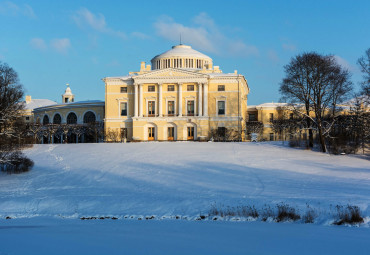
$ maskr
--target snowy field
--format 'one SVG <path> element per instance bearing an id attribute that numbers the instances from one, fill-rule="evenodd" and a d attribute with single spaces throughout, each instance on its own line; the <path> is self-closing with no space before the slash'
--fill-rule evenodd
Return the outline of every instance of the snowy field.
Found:
<path id="1" fill-rule="evenodd" d="M 25 153 L 34 160 L 35 165 L 31 172 L 18 175 L 0 175 L 0 254 L 52 254 L 90 254 L 370 254 L 368 243 L 370 239 L 370 160 L 363 157 L 351 156 L 336 156 L 286 147 L 278 143 L 153 143 L 106 144 L 37 145 Z M 300 214 L 304 213 L 308 204 L 318 214 L 314 224 L 304 224 L 300 221 L 293 223 L 270 223 L 257 220 L 250 223 L 247 218 L 228 217 L 195 221 L 200 215 L 208 215 L 212 207 L 223 208 L 249 205 L 261 210 L 269 205 L 273 208 L 280 203 L 285 203 L 297 209 Z M 361 227 L 331 226 L 336 214 L 335 205 L 358 205 L 366 218 Z M 80 221 L 81 217 L 115 217 L 119 220 L 103 219 Z M 21 246 L 17 246 L 18 238 L 28 240 Z M 154 220 L 144 220 L 147 216 Z M 5 217 L 13 218 L 5 221 Z"/>

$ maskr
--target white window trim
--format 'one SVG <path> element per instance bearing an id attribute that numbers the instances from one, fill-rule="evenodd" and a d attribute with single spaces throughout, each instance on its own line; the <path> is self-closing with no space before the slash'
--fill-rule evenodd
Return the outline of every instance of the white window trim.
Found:
<path id="1" fill-rule="evenodd" d="M 188 110 L 187 112 L 188 108 L 187 110 L 188 101 L 194 101 L 194 116 L 197 116 L 198 112 L 197 105 L 197 101 L 195 96 L 187 96 L 189 97 L 185 97 L 185 113 L 186 115 L 184 116 L 188 116 Z"/>
<path id="2" fill-rule="evenodd" d="M 172 96 L 168 96 L 170 97 L 166 97 L 166 110 L 164 115 L 168 115 L 168 102 L 170 101 L 174 101 L 174 116 L 178 115 L 177 114 L 177 102 L 176 97 Z"/>
<path id="3" fill-rule="evenodd" d="M 220 116 L 225 117 L 227 116 L 227 98 L 223 96 L 216 98 L 216 116 Z M 220 101 L 224 101 L 225 103 L 225 114 L 223 115 L 219 115 L 218 112 L 218 102 Z"/>
<path id="4" fill-rule="evenodd" d="M 157 116 L 159 114 L 158 111 L 159 113 L 158 102 L 157 97 L 147 97 L 145 98 L 146 102 L 146 114 L 143 113 L 143 115 L 144 115 L 148 116 L 149 114 L 149 101 L 155 101 L 155 114 L 153 115 Z"/>
<path id="5" fill-rule="evenodd" d="M 118 118 L 127 118 L 131 117 L 129 109 L 129 99 L 127 98 L 119 98 L 118 100 L 117 98 L 118 104 Z M 125 116 L 121 116 L 121 103 L 127 103 L 127 115 Z"/>

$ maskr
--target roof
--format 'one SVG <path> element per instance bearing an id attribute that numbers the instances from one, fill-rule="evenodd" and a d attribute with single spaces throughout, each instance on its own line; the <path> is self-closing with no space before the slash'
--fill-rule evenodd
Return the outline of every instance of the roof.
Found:
<path id="1" fill-rule="evenodd" d="M 202 53 L 191 48 L 191 46 L 185 45 L 180 44 L 180 45 L 173 46 L 172 49 L 169 50 L 159 55 L 155 56 L 152 60 L 159 58 L 165 58 L 182 57 L 201 58 L 206 58 L 211 60 L 212 59 L 208 56 Z"/>
<path id="2" fill-rule="evenodd" d="M 56 105 L 57 103 L 57 102 L 47 99 L 32 99 L 30 102 L 26 103 L 26 101 L 23 101 L 26 110 L 32 110 L 36 108 L 48 106 L 52 105 Z"/>
<path id="3" fill-rule="evenodd" d="M 85 100 L 87 101 L 82 101 L 67 103 L 59 104 L 55 104 L 41 107 L 35 108 L 34 109 L 35 112 L 39 111 L 50 110 L 58 109 L 63 108 L 79 108 L 89 106 L 104 106 L 105 104 L 105 102 L 100 100 Z"/>

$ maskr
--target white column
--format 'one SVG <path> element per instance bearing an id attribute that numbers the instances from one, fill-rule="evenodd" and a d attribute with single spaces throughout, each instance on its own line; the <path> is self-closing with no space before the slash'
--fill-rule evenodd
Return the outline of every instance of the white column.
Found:
<path id="1" fill-rule="evenodd" d="M 204 88 L 203 99 L 204 107 L 203 116 L 208 116 L 208 84 L 206 83 L 202 84 L 205 86 L 203 86 Z"/>
<path id="2" fill-rule="evenodd" d="M 178 111 L 180 118 L 182 115 L 182 83 L 178 83 L 178 103 L 179 103 L 178 107 Z"/>
<path id="3" fill-rule="evenodd" d="M 135 83 L 134 85 L 135 93 L 135 98 L 134 102 L 135 100 L 134 104 L 135 102 L 134 109 L 134 116 L 137 117 L 138 117 L 138 109 L 139 105 L 138 100 L 139 97 L 138 92 L 139 94 L 138 88 L 138 84 Z"/>
<path id="4" fill-rule="evenodd" d="M 198 116 L 202 116 L 203 115 L 202 112 L 202 83 L 198 83 L 198 94 L 199 92 L 198 97 Z"/>
<path id="5" fill-rule="evenodd" d="M 139 101 L 140 99 L 139 104 L 139 117 L 143 117 L 143 111 L 142 106 L 143 108 L 143 85 L 141 84 L 139 84 Z"/>
<path id="6" fill-rule="evenodd" d="M 162 83 L 158 83 L 159 98 L 158 101 L 158 109 L 159 117 L 163 117 L 162 110 L 163 106 L 162 108 Z"/>

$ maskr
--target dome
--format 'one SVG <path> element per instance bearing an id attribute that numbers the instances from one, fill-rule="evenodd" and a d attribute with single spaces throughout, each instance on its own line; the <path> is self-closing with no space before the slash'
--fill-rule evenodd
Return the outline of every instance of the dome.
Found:
<path id="1" fill-rule="evenodd" d="M 161 54 L 154 57 L 151 61 L 153 70 L 158 69 L 172 68 L 201 69 L 205 68 L 210 70 L 212 67 L 212 59 L 208 56 L 202 53 L 191 48 L 191 46 L 185 45 L 180 44 L 172 47 L 173 48 Z"/>
<path id="2" fill-rule="evenodd" d="M 67 84 L 67 87 L 64 94 L 62 95 L 67 96 L 72 96 L 73 95 L 69 86 L 69 84 Z"/>

